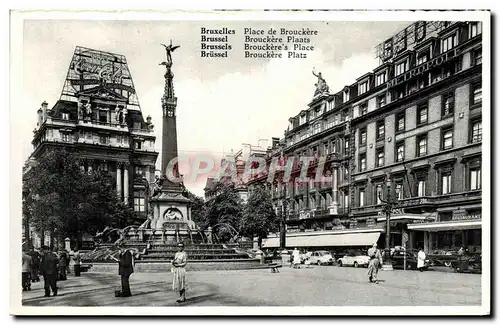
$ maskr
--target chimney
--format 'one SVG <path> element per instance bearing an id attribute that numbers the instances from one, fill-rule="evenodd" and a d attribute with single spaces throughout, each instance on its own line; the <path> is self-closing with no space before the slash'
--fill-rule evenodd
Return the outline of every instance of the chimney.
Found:
<path id="1" fill-rule="evenodd" d="M 37 112 L 38 118 L 37 126 L 40 127 L 42 124 L 43 123 L 42 108 L 39 108 Z"/>
<path id="2" fill-rule="evenodd" d="M 42 122 L 44 122 L 47 118 L 47 110 L 48 104 L 45 100 L 41 105 L 43 116 Z"/>

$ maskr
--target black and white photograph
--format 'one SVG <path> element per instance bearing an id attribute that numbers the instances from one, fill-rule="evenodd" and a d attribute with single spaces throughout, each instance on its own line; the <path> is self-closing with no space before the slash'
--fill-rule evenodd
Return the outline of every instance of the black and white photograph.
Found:
<path id="1" fill-rule="evenodd" d="M 491 314 L 490 121 L 491 28 L 489 11 L 312 11 L 96 12 L 84 14 L 49 11 L 11 11 L 11 121 L 10 252 L 10 313 L 16 315 L 485 315 Z"/>

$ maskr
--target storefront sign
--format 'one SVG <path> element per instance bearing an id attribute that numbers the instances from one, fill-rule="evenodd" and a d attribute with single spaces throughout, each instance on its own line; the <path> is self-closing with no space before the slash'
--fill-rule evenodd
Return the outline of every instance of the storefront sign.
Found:
<path id="1" fill-rule="evenodd" d="M 466 212 L 468 211 L 462 210 L 456 210 L 458 211 L 453 211 L 452 220 L 468 220 L 481 219 L 481 213 L 476 213 L 470 214 Z"/>
<path id="2" fill-rule="evenodd" d="M 387 88 L 389 89 L 394 87 L 406 81 L 424 73 L 430 70 L 431 68 L 439 66 L 447 62 L 456 57 L 461 53 L 461 49 L 458 48 L 451 51 L 449 51 L 441 55 L 436 57 L 429 61 L 424 63 L 405 73 L 391 80 L 387 84 Z"/>

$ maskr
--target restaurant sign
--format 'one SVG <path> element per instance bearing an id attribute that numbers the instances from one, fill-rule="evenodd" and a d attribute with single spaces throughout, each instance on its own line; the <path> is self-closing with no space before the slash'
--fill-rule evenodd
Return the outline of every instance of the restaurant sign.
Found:
<path id="1" fill-rule="evenodd" d="M 481 213 L 474 213 L 470 214 L 466 212 L 468 211 L 462 210 L 455 210 L 457 211 L 453 211 L 452 218 L 452 220 L 457 220 L 455 221 L 462 220 L 470 220 L 481 219 Z"/>
<path id="2" fill-rule="evenodd" d="M 388 81 L 387 86 L 388 89 L 392 88 L 404 82 L 422 74 L 430 70 L 431 68 L 439 66 L 447 62 L 456 57 L 461 53 L 461 49 L 456 49 L 449 51 L 426 62 L 399 76 Z"/>

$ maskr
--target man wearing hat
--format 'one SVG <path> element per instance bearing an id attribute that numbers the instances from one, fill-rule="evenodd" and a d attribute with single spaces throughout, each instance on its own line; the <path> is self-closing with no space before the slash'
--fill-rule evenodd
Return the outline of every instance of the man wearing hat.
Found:
<path id="1" fill-rule="evenodd" d="M 116 245 L 119 250 L 118 258 L 110 256 L 118 262 L 119 266 L 119 274 L 121 277 L 121 288 L 122 286 L 121 292 L 119 296 L 124 297 L 131 297 L 131 292 L 129 283 L 129 279 L 130 275 L 134 272 L 133 265 L 133 258 L 132 254 L 129 250 L 124 247 L 123 242 L 121 242 Z"/>
<path id="2" fill-rule="evenodd" d="M 57 255 L 50 251 L 49 247 L 44 245 L 42 248 L 42 256 L 40 264 L 41 273 L 42 273 L 44 280 L 45 297 L 50 297 L 50 290 L 52 288 L 53 296 L 57 296 L 57 286 L 58 264 L 59 260 Z"/>

